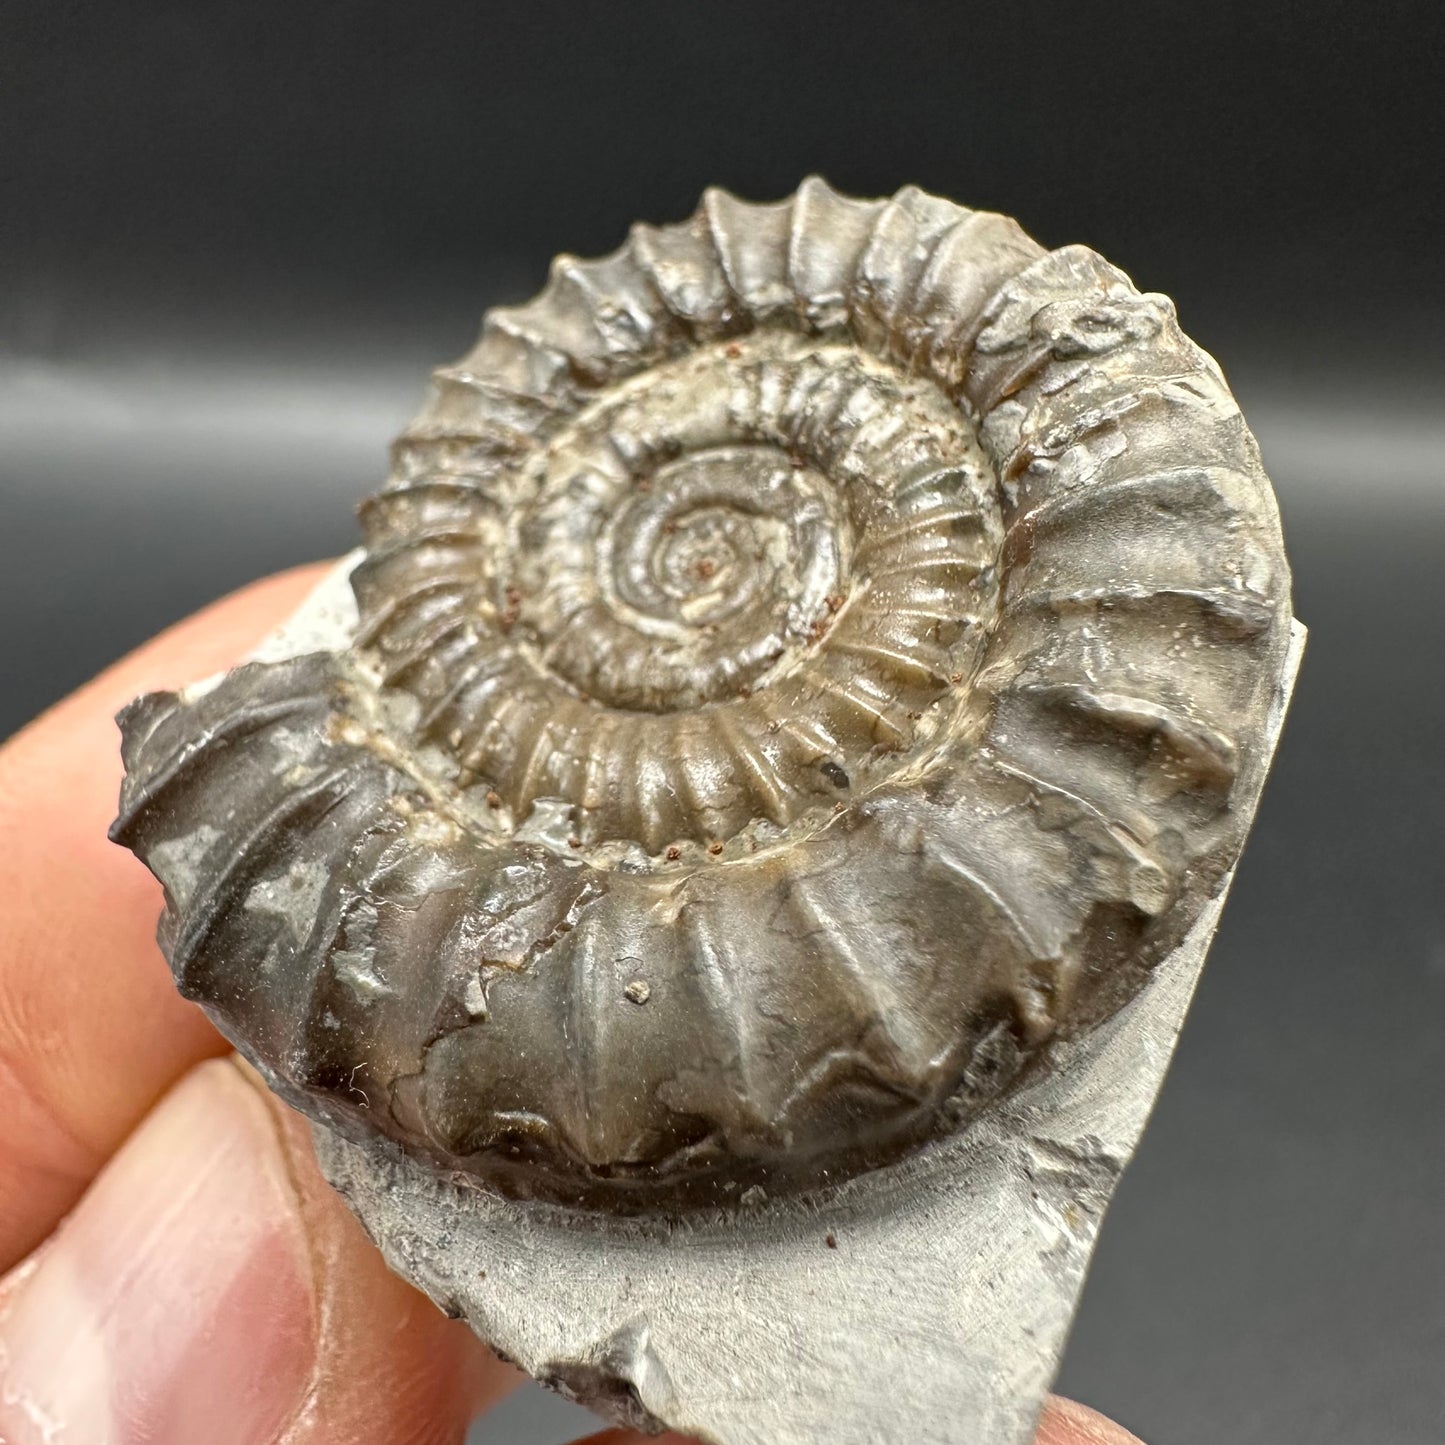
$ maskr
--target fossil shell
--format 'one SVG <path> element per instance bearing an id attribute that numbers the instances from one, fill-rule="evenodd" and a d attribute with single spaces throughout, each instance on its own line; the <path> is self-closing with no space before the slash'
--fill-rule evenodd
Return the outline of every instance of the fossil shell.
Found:
<path id="1" fill-rule="evenodd" d="M 292 1102 L 356 1138 L 374 1133 L 506 1192 L 619 1210 L 686 1207 L 846 1177 L 965 1121 L 1069 1035 L 1117 1010 L 1184 934 L 1242 846 L 1233 792 L 1258 787 L 1264 728 L 1288 638 L 1289 584 L 1273 497 L 1251 436 L 1213 361 L 1179 332 L 1171 306 L 1078 245 L 1045 252 L 1009 220 L 907 189 L 884 201 L 855 201 L 812 179 L 787 201 L 755 206 L 714 190 L 687 223 L 640 227 L 606 260 L 557 259 L 547 288 L 529 305 L 490 312 L 475 350 L 437 375 L 425 409 L 396 444 L 391 481 L 361 509 L 367 553 L 352 577 L 361 620 L 349 649 L 242 666 L 215 685 L 140 699 L 122 714 L 127 781 L 114 831 L 166 884 L 161 940 L 180 984 Z"/>

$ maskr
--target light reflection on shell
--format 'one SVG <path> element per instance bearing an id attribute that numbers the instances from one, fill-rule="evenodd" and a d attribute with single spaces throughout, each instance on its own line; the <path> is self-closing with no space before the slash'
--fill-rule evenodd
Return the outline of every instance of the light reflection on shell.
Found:
<path id="1" fill-rule="evenodd" d="M 1242 843 L 1232 794 L 1258 786 L 1262 733 L 1286 646 L 1289 583 L 1273 499 L 1250 435 L 1214 363 L 1179 332 L 1171 307 L 1080 246 L 1045 253 L 1010 221 L 906 189 L 887 201 L 849 200 L 814 179 L 783 203 L 753 206 L 713 191 L 688 223 L 636 229 L 619 253 L 596 263 L 562 257 L 534 303 L 489 314 L 474 352 L 438 374 L 425 410 L 396 444 L 391 482 L 362 508 L 367 556 L 352 576 L 362 621 L 350 650 L 240 667 L 209 692 L 143 697 L 122 714 L 127 779 L 114 831 L 167 885 L 161 940 L 180 984 L 291 1101 L 355 1137 L 375 1133 L 505 1191 L 619 1210 L 690 1207 L 847 1176 L 962 1123 L 1066 1034 L 1091 1026 L 1131 997 L 1216 889 Z"/>

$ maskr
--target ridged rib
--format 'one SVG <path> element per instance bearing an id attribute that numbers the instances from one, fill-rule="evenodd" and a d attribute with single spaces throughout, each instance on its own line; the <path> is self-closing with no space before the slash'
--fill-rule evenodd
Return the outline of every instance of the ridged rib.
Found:
<path id="1" fill-rule="evenodd" d="M 1254 444 L 1215 365 L 1180 332 L 1171 307 L 1080 246 L 1044 253 L 1010 221 L 907 188 L 886 201 L 854 201 L 811 179 L 789 200 L 756 206 L 717 190 L 681 225 L 634 228 L 626 246 L 597 262 L 562 256 L 532 303 L 493 312 L 469 356 L 437 372 L 424 410 L 396 445 L 391 486 L 362 507 L 369 556 L 353 575 L 362 620 L 353 655 L 255 666 L 194 697 L 152 699 L 125 714 L 127 783 L 116 831 L 167 884 L 171 965 L 291 1099 L 345 1129 L 373 1130 L 515 1193 L 618 1206 L 718 1200 L 761 1174 L 806 1183 L 851 1173 L 966 1115 L 1049 1040 L 1116 1009 L 1189 926 L 1239 850 L 1238 807 L 1259 789 L 1261 737 L 1284 650 L 1289 594 L 1274 505 Z M 696 450 L 781 457 L 760 486 L 831 529 L 841 575 L 788 613 L 778 648 L 764 626 L 754 672 L 729 655 L 705 704 L 670 709 L 647 693 L 648 678 L 686 674 L 664 626 L 628 650 L 604 630 L 632 626 L 596 562 L 608 525 Z M 759 552 L 795 562 L 802 525 L 791 513 Z M 532 805 L 559 811 L 561 838 L 524 829 Z M 628 702 L 589 695 L 591 670 Z"/>

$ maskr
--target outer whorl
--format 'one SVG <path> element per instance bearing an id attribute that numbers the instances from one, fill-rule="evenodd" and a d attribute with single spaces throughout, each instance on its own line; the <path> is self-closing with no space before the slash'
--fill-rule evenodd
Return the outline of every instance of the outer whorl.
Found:
<path id="1" fill-rule="evenodd" d="M 143 697 L 122 715 L 127 776 L 114 837 L 136 850 L 167 887 L 161 940 L 180 984 L 292 1102 L 355 1136 L 372 1131 L 511 1193 L 621 1208 L 674 1208 L 842 1177 L 963 1122 L 1064 1035 L 1090 1026 L 1130 998 L 1216 890 L 1243 842 L 1235 798 L 1258 789 L 1264 726 L 1287 642 L 1289 586 L 1275 506 L 1251 436 L 1214 363 L 1179 331 L 1171 307 L 1080 246 L 1045 253 L 1010 221 L 906 189 L 887 201 L 849 200 L 813 179 L 786 202 L 754 206 L 713 191 L 688 223 L 636 229 L 620 252 L 596 263 L 563 257 L 532 304 L 490 313 L 475 350 L 438 374 L 426 408 L 396 444 L 391 481 L 362 508 L 367 555 L 352 575 L 361 621 L 349 649 L 243 666 L 211 688 Z"/>

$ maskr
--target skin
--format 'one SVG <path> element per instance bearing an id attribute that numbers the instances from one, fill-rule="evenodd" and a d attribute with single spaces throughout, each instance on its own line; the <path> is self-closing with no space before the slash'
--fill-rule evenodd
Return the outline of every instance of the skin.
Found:
<path id="1" fill-rule="evenodd" d="M 169 629 L 47 712 L 0 749 L 0 874 L 7 882 L 0 933 L 0 1439 L 12 1445 L 384 1445 L 461 1441 L 468 1422 L 521 1383 L 521 1377 L 387 1268 L 317 1169 L 303 1122 L 270 1095 L 193 1006 L 179 998 L 153 938 L 161 890 L 132 855 L 106 841 L 121 775 L 113 713 L 138 692 L 181 685 L 232 665 L 295 607 L 325 569 L 304 568 L 257 583 Z M 1137 1438 L 1082 1406 L 1053 1398 L 1041 1421 L 1036 1445 L 1138 1445 Z M 594 1439 L 624 1445 L 642 1437 L 608 1430 Z"/>

